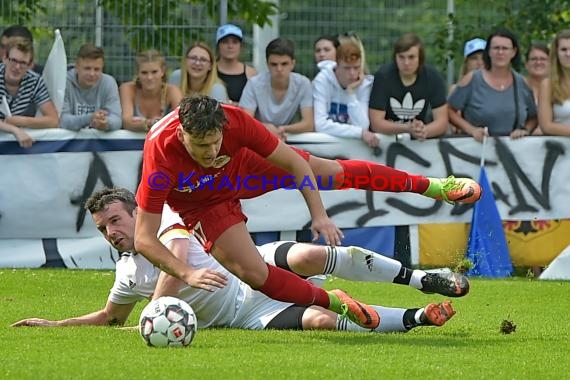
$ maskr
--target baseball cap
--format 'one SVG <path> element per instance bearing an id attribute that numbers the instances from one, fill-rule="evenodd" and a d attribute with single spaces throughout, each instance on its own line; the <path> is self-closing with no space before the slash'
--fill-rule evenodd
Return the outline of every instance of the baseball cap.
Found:
<path id="1" fill-rule="evenodd" d="M 241 29 L 237 26 L 232 24 L 226 24 L 221 26 L 217 29 L 216 38 L 216 45 L 222 39 L 228 36 L 232 35 L 239 38 L 241 40 L 243 40 L 243 33 Z"/>
<path id="2" fill-rule="evenodd" d="M 486 45 L 486 41 L 480 38 L 475 38 L 466 42 L 464 48 L 464 57 L 467 57 L 472 54 L 476 52 L 485 50 Z"/>

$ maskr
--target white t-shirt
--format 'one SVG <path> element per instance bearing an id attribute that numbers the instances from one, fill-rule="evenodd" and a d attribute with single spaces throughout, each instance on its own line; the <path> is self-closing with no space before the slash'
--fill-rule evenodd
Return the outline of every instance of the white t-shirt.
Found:
<path id="1" fill-rule="evenodd" d="M 277 102 L 273 94 L 271 86 L 271 79 L 269 71 L 257 75 L 249 79 L 243 91 L 239 104 L 242 109 L 254 110 L 256 119 L 264 123 L 273 123 L 275 126 L 288 125 L 292 123 L 298 111 L 307 108 L 313 108 L 312 89 L 310 80 L 306 77 L 297 73 L 291 73 L 288 89 L 284 97 L 281 102 Z"/>

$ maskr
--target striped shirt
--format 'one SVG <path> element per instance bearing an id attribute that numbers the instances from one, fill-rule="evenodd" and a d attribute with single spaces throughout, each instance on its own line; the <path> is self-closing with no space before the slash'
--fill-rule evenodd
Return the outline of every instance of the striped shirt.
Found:
<path id="1" fill-rule="evenodd" d="M 12 115 L 17 115 L 34 117 L 37 111 L 41 105 L 50 99 L 46 84 L 40 75 L 30 70 L 29 69 L 22 79 L 16 95 L 12 96 L 7 90 L 5 82 L 5 64 L 1 63 L 0 66 L 0 102 L 3 96 L 5 96 Z M 0 120 L 6 118 L 0 107 Z"/>

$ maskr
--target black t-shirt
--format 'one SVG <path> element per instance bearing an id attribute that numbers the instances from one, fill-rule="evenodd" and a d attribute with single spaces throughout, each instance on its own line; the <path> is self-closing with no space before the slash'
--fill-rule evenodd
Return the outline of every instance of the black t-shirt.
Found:
<path id="1" fill-rule="evenodd" d="M 227 74 L 223 73 L 217 70 L 218 78 L 223 81 L 226 87 L 229 99 L 233 102 L 239 102 L 245 86 L 248 80 L 246 73 L 246 66 L 244 63 L 244 71 L 240 74 Z"/>
<path id="2" fill-rule="evenodd" d="M 437 70 L 431 66 L 427 65 L 423 65 L 419 70 L 416 80 L 411 86 L 405 86 L 402 82 L 396 64 L 392 62 L 381 67 L 375 75 L 370 97 L 369 108 L 386 111 L 386 120 L 405 123 L 415 118 L 427 123 L 431 121 L 431 110 L 440 107 L 446 103 L 446 91 L 444 79 Z"/>

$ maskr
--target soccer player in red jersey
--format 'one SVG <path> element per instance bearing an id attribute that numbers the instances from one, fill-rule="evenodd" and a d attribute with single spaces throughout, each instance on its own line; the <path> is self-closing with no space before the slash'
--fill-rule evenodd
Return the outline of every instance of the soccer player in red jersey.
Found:
<path id="1" fill-rule="evenodd" d="M 481 192 L 478 184 L 472 180 L 450 177 L 443 180 L 422 177 L 370 162 L 355 160 L 331 160 L 320 158 L 290 147 L 281 142 L 260 123 L 237 107 L 222 104 L 206 96 L 184 98 L 179 107 L 153 126 L 146 139 L 143 157 L 143 173 L 136 197 L 139 208 L 136 224 L 135 249 L 162 270 L 191 285 L 195 270 L 173 256 L 157 237 L 164 202 L 181 215 L 185 223 L 211 254 L 231 272 L 253 288 L 274 299 L 304 305 L 317 305 L 344 315 L 363 327 L 376 328 L 380 322 L 377 312 L 372 308 L 355 300 L 340 290 L 325 291 L 285 270 L 265 263 L 256 248 L 245 225 L 247 219 L 241 209 L 240 200 L 255 197 L 288 184 L 298 187 L 306 201 L 312 220 L 311 230 L 315 239 L 322 235 L 327 244 L 335 246 L 341 243 L 342 233 L 327 216 L 318 189 L 314 186 L 297 184 L 317 184 L 325 188 L 338 188 L 356 185 L 350 178 L 384 178 L 382 190 L 397 192 L 410 191 L 450 202 L 476 202 Z M 358 188 L 377 190 L 372 182 L 360 181 Z M 292 181 L 281 181 L 286 176 Z"/>

